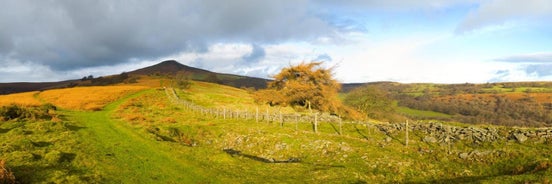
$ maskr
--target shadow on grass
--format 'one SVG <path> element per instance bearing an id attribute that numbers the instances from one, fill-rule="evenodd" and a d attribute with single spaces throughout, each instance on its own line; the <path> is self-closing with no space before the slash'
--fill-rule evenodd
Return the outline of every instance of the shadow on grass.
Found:
<path id="1" fill-rule="evenodd" d="M 12 129 L 4 129 L 0 128 L 0 133 L 6 133 L 10 131 Z"/>
<path id="2" fill-rule="evenodd" d="M 359 128 L 358 129 L 357 125 L 354 125 L 355 128 L 358 134 L 362 136 L 365 140 L 368 140 L 369 139 L 365 134 L 361 132 Z"/>
<path id="3" fill-rule="evenodd" d="M 337 134 L 341 134 L 340 133 L 336 126 L 332 123 L 327 123 L 331 125 L 331 126 Z"/>
<path id="4" fill-rule="evenodd" d="M 404 183 L 416 184 L 420 183 L 472 183 L 493 182 L 492 179 L 504 176 L 512 176 L 525 175 L 527 174 L 536 176 L 541 175 L 546 176 L 546 172 L 549 172 L 550 169 L 552 169 L 552 162 L 545 161 L 541 162 L 527 164 L 523 164 L 515 166 L 503 167 L 496 173 L 486 175 L 476 176 L 462 176 L 450 178 L 434 179 L 430 180 L 414 181 L 408 181 Z M 524 183 L 541 183 L 538 181 L 546 178 L 537 177 L 537 178 L 528 179 L 530 180 L 525 179 Z M 543 183 L 548 183 L 547 180 Z"/>
<path id="5" fill-rule="evenodd" d="M 231 149 L 223 149 L 223 151 L 232 156 L 239 156 L 247 158 L 253 160 L 265 163 L 299 163 L 302 161 L 298 158 L 295 158 L 293 157 L 286 160 L 281 160 L 269 159 L 256 156 L 242 153 L 242 152 L 237 150 Z"/>
<path id="6" fill-rule="evenodd" d="M 461 177 L 450 178 L 442 179 L 438 179 L 421 181 L 411 182 L 406 182 L 404 183 L 411 184 L 416 184 L 435 183 L 441 183 L 445 184 L 454 183 L 478 183 L 482 181 L 493 177 L 491 176 L 463 176 Z"/>
<path id="7" fill-rule="evenodd" d="M 72 131 L 77 131 L 85 128 L 87 127 L 81 127 L 69 124 L 65 124 L 64 126 L 68 129 Z"/>
<path id="8" fill-rule="evenodd" d="M 54 145 L 50 142 L 41 141 L 37 142 L 31 141 L 32 145 L 36 147 L 46 147 L 52 145 Z"/>

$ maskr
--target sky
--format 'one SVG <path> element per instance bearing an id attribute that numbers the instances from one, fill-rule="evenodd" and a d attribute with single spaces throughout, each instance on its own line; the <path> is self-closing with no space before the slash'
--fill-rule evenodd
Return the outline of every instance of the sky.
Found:
<path id="1" fill-rule="evenodd" d="M 347 0 L 234 0 L 230 1 L 208 0 L 95 0 L 84 1 L 63 0 L 0 0 L 0 82 L 40 82 L 79 79 L 87 75 L 101 76 L 130 71 L 155 64 L 165 60 L 174 59 L 183 64 L 217 72 L 269 78 L 279 72 L 282 68 L 303 62 L 322 61 L 324 67 L 333 68 L 335 77 L 343 83 L 385 81 L 409 83 L 429 82 L 434 83 L 472 83 L 534 81 L 552 81 L 552 1 L 544 0 Z"/>

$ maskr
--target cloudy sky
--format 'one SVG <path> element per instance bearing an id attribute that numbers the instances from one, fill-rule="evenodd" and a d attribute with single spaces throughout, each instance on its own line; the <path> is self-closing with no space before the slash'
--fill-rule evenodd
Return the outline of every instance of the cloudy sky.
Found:
<path id="1" fill-rule="evenodd" d="M 86 0 L 82 1 L 66 0 L 0 0 L 0 82 L 31 81 L 54 81 L 79 78 L 91 74 L 96 76 L 120 73 L 155 64 L 163 60 L 174 59 L 184 64 L 214 71 L 267 78 L 276 73 L 283 67 L 302 62 L 323 61 L 326 67 L 335 67 L 335 75 L 341 82 L 361 82 L 380 81 L 448 83 L 552 80 L 552 1 L 546 0 L 370 0 L 275 0 L 271 1 L 245 0 L 222 1 L 218 0 Z"/>

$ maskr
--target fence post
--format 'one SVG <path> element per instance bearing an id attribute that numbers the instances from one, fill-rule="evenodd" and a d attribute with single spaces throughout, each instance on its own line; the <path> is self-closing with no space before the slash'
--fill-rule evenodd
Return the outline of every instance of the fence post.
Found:
<path id="1" fill-rule="evenodd" d="M 266 112 L 266 120 L 268 124 L 270 120 L 269 113 L 269 108 L 267 105 Z"/>
<path id="2" fill-rule="evenodd" d="M 343 135 L 342 132 L 342 120 L 340 116 L 338 117 L 339 119 L 339 134 L 342 135 Z"/>
<path id="3" fill-rule="evenodd" d="M 299 121 L 298 120 L 298 116 L 299 115 L 295 114 L 295 130 L 298 131 L 298 127 Z"/>
<path id="4" fill-rule="evenodd" d="M 256 119 L 256 123 L 260 122 L 259 121 L 259 108 L 257 105 L 256 109 L 256 113 L 255 117 Z"/>
<path id="5" fill-rule="evenodd" d="M 226 108 L 223 108 L 223 118 L 225 121 L 226 117 Z"/>
<path id="6" fill-rule="evenodd" d="M 318 133 L 318 123 L 317 120 L 318 122 L 317 118 L 317 114 L 315 114 L 314 119 L 314 129 L 315 133 Z"/>
<path id="7" fill-rule="evenodd" d="M 281 127 L 283 127 L 284 122 L 281 110 L 279 113 L 280 119 Z"/>
<path id="8" fill-rule="evenodd" d="M 406 139 L 405 142 L 405 146 L 408 147 L 409 135 L 409 130 L 408 132 L 409 123 L 407 119 L 406 121 L 405 129 L 406 133 L 406 137 L 405 135 Z"/>

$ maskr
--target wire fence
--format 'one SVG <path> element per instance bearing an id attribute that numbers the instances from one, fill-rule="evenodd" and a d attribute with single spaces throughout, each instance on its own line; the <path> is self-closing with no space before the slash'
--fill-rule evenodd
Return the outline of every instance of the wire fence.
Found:
<path id="1" fill-rule="evenodd" d="M 296 113 L 292 114 L 288 113 L 263 111 L 257 107 L 255 111 L 239 110 L 228 108 L 210 108 L 198 105 L 189 101 L 180 98 L 177 94 L 174 88 L 165 88 L 165 92 L 171 102 L 177 104 L 181 105 L 187 109 L 207 116 L 211 116 L 215 118 L 230 119 L 255 120 L 257 122 L 264 122 L 279 123 L 283 126 L 284 123 L 312 123 L 314 126 L 314 131 L 317 132 L 319 123 L 339 123 L 339 133 L 341 134 L 342 125 L 343 121 L 340 117 L 332 115 L 324 114 L 318 112 L 307 114 L 300 114 Z"/>

